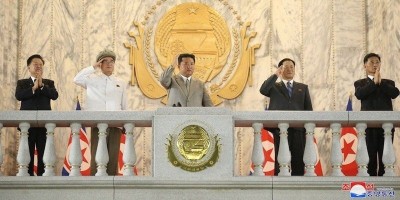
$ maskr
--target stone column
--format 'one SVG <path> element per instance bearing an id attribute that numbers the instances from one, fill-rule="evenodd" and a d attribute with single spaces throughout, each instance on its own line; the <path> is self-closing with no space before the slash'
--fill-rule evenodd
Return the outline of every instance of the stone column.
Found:
<path id="1" fill-rule="evenodd" d="M 43 161 L 45 165 L 45 171 L 43 174 L 43 176 L 55 176 L 54 167 L 56 160 L 55 148 L 54 143 L 54 130 L 56 126 L 55 123 L 46 123 L 45 126 L 47 130 L 47 136 L 45 149 L 43 157 Z"/>
<path id="2" fill-rule="evenodd" d="M 71 129 L 72 139 L 70 147 L 69 161 L 71 166 L 71 168 L 69 176 L 81 176 L 81 170 L 80 170 L 82 162 L 82 158 L 80 142 L 80 134 L 81 124 L 79 123 L 73 123 L 70 125 Z"/>
<path id="3" fill-rule="evenodd" d="M 107 135 L 106 131 L 108 127 L 108 124 L 106 123 L 98 123 L 97 126 L 99 130 L 99 139 L 96 154 L 95 159 L 97 166 L 97 174 L 96 172 L 95 176 L 108 176 L 107 171 L 106 173 L 107 167 L 107 165 L 109 161 L 109 157 L 108 152 L 106 140 Z"/>
<path id="4" fill-rule="evenodd" d="M 20 132 L 20 139 L 17 157 L 17 161 L 19 165 L 17 176 L 30 176 L 30 174 L 28 172 L 28 167 L 31 159 L 30 157 L 28 141 L 28 131 L 30 127 L 30 124 L 26 122 L 22 122 L 19 124 Z"/>
<path id="5" fill-rule="evenodd" d="M 343 157 L 341 149 L 340 140 L 341 134 L 340 129 L 341 131 L 341 124 L 339 123 L 333 123 L 329 126 L 332 130 L 332 139 L 331 158 L 331 165 L 332 171 L 331 176 L 344 176 L 344 175 L 341 170 L 341 166 L 343 161 Z"/>
<path id="6" fill-rule="evenodd" d="M 279 172 L 278 176 L 291 176 L 291 171 L 289 171 L 289 167 L 291 160 L 291 154 L 289 149 L 288 140 L 288 134 L 287 129 L 289 128 L 289 124 L 287 123 L 279 123 L 278 126 L 280 130 L 280 142 L 278 156 L 278 160 L 280 168 L 280 172 Z"/>
<path id="7" fill-rule="evenodd" d="M 367 127 L 367 124 L 365 123 L 357 123 L 356 126 L 357 131 L 358 135 L 358 143 L 357 150 L 356 161 L 358 165 L 358 172 L 357 176 L 369 176 L 368 171 L 367 173 L 367 168 L 369 160 L 366 143 L 365 134 L 366 134 L 365 131 Z"/>
<path id="8" fill-rule="evenodd" d="M 305 176 L 316 176 L 315 170 L 315 166 L 317 161 L 317 155 L 315 147 L 314 138 L 314 134 L 315 124 L 313 123 L 306 123 L 304 126 L 306 130 L 306 140 L 305 149 L 303 157 L 303 160 L 305 164 Z"/>
<path id="9" fill-rule="evenodd" d="M 3 162 L 2 145 L 1 144 L 1 131 L 3 127 L 3 125 L 4 124 L 0 123 L 0 176 L 2 176 L 1 169 Z"/>
<path id="10" fill-rule="evenodd" d="M 382 160 L 384 164 L 385 168 L 385 172 L 383 176 L 396 176 L 394 169 L 395 168 L 394 164 L 396 160 L 396 156 L 395 155 L 393 146 L 392 141 L 392 134 L 393 124 L 391 123 L 385 123 L 381 126 L 384 130 L 384 135 L 385 139 L 384 142 L 384 146 Z"/>
<path id="11" fill-rule="evenodd" d="M 253 175 L 258 176 L 264 176 L 263 168 L 264 158 L 262 143 L 261 138 L 261 129 L 263 128 L 263 124 L 261 123 L 253 123 L 252 128 L 253 126 L 254 132 L 254 142 L 252 156 L 252 160 L 254 167 L 254 171 Z"/>
<path id="12" fill-rule="evenodd" d="M 126 132 L 125 147 L 124 146 L 123 160 L 124 164 L 123 173 L 124 176 L 135 176 L 134 169 L 134 168 L 136 161 L 136 154 L 134 144 L 134 134 L 133 136 L 134 124 L 132 123 L 125 123 L 124 126 Z"/>

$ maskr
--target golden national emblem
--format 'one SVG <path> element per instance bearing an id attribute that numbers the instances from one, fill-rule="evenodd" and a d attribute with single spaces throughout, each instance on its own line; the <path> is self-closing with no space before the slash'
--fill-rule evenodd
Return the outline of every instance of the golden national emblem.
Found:
<path id="1" fill-rule="evenodd" d="M 204 128 L 198 125 L 188 125 L 181 130 L 179 134 L 175 135 L 170 135 L 167 146 L 168 152 L 168 157 L 170 161 L 174 166 L 179 167 L 187 171 L 194 172 L 201 171 L 205 169 L 214 165 L 217 161 L 219 156 L 220 146 L 218 142 L 217 136 L 210 136 Z"/>

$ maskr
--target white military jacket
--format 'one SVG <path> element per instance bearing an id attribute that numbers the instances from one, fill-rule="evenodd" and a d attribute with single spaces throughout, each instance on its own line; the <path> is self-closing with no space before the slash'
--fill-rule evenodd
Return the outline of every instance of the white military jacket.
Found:
<path id="1" fill-rule="evenodd" d="M 96 70 L 92 65 L 81 70 L 74 78 L 74 83 L 86 89 L 86 103 L 85 110 L 92 111 L 113 111 L 126 110 L 126 100 L 127 96 L 126 91 L 127 84 L 123 81 L 119 80 L 112 75 L 107 77 L 104 73 L 99 74 L 95 74 Z"/>

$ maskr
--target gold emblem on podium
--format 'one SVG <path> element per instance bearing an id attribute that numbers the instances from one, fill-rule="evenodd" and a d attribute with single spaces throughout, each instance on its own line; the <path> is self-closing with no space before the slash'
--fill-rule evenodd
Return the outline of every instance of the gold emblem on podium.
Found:
<path id="1" fill-rule="evenodd" d="M 186 52 L 196 54 L 196 68 L 194 76 L 205 82 L 214 105 L 222 103 L 224 99 L 235 99 L 242 93 L 246 85 L 252 86 L 252 67 L 255 63 L 254 49 L 259 48 L 261 44 L 249 45 L 251 38 L 256 37 L 256 32 L 247 33 L 251 23 L 241 21 L 241 17 L 229 2 L 220 0 L 219 12 L 208 5 L 201 3 L 184 3 L 176 6 L 163 13 L 165 0 L 159 0 L 147 10 L 143 22 L 132 22 L 137 32 L 130 31 L 128 35 L 134 39 L 133 44 L 128 42 L 123 44 L 130 49 L 129 63 L 132 67 L 131 85 L 137 85 L 145 96 L 152 99 L 162 99 L 163 104 L 167 102 L 167 91 L 159 84 L 160 71 L 166 69 L 177 54 Z M 222 17 L 219 13 L 225 13 L 226 17 Z"/>
<path id="2" fill-rule="evenodd" d="M 182 129 L 179 134 L 174 136 L 172 134 L 168 140 L 167 148 L 168 150 L 168 157 L 171 163 L 175 166 L 187 171 L 194 172 L 201 171 L 205 169 L 214 165 L 217 161 L 219 157 L 220 145 L 218 144 L 218 140 L 216 136 L 211 136 L 204 128 L 199 125 L 188 125 Z"/>

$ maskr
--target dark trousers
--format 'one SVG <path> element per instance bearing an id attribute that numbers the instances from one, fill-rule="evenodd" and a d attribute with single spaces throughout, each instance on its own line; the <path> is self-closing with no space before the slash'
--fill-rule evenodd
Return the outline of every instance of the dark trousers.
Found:
<path id="1" fill-rule="evenodd" d="M 306 137 L 305 136 L 305 129 L 303 128 L 289 128 L 288 131 L 288 140 L 289 148 L 291 155 L 291 175 L 294 176 L 303 176 L 305 171 L 305 165 L 303 161 L 303 157 L 304 153 Z M 273 174 L 277 175 L 280 172 L 278 160 L 278 156 L 280 139 L 280 133 L 279 128 L 268 128 L 267 130 L 273 133 L 274 138 L 275 152 L 275 173 Z"/>
<path id="2" fill-rule="evenodd" d="M 120 146 L 120 140 L 122 132 L 122 130 L 118 128 L 109 127 L 111 128 L 107 128 L 107 136 L 106 141 L 109 157 L 109 161 L 107 165 L 107 169 L 106 171 L 108 175 L 118 175 L 118 158 Z M 95 157 L 97 149 L 99 137 L 98 138 L 98 133 L 99 131 L 97 127 L 93 127 L 91 133 L 91 163 L 90 167 L 92 176 L 96 174 L 97 170 L 97 165 L 95 159 Z"/>
<path id="3" fill-rule="evenodd" d="M 38 162 L 37 169 L 37 176 L 41 176 L 44 172 L 44 168 L 43 157 L 45 148 L 46 140 L 46 128 L 40 127 L 42 128 L 31 128 L 27 131 L 29 132 L 28 139 L 29 151 L 31 160 L 30 161 L 28 168 L 28 172 L 30 176 L 34 176 L 34 159 L 35 147 L 36 145 Z"/>
<path id="4" fill-rule="evenodd" d="M 367 128 L 366 131 L 366 141 L 369 158 L 368 169 L 368 174 L 371 176 L 383 176 L 384 172 L 385 172 L 384 167 L 384 165 L 382 159 L 384 144 L 384 130 L 381 128 Z M 392 129 L 392 143 L 393 141 L 393 137 L 394 129 Z"/>

